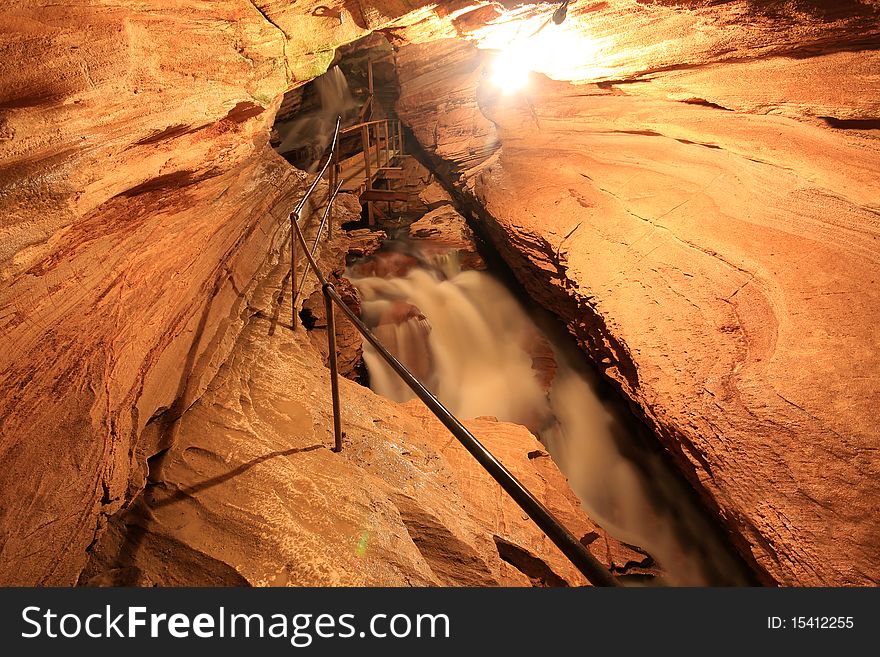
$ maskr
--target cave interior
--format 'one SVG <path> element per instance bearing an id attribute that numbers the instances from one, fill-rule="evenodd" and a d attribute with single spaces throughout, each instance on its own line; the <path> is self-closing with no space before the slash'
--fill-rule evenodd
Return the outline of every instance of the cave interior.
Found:
<path id="1" fill-rule="evenodd" d="M 627 0 L 399 2 L 235 0 L 196 4 L 115 0 L 97 5 L 38 1 L 8 3 L 0 36 L 0 323 L 0 584 L 24 586 L 579 586 L 596 583 L 548 537 L 392 371 L 339 307 L 328 318 L 327 286 L 536 498 L 613 583 L 628 585 L 872 586 L 879 581 L 877 384 L 880 355 L 880 0 Z M 328 284 L 324 287 L 297 243 L 297 230 Z"/>

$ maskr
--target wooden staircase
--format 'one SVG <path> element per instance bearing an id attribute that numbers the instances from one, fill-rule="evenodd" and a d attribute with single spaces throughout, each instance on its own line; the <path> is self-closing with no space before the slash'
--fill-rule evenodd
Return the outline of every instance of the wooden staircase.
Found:
<path id="1" fill-rule="evenodd" d="M 392 203 L 410 201 L 410 193 L 392 190 L 393 182 L 404 177 L 401 161 L 406 157 L 402 124 L 396 117 L 386 118 L 372 118 L 376 112 L 379 99 L 383 92 L 374 88 L 373 64 L 391 58 L 390 54 L 368 63 L 368 95 L 359 113 L 359 122 L 342 130 L 339 137 L 354 134 L 360 136 L 360 152 L 340 160 L 339 149 L 334 151 L 330 175 L 330 185 L 333 190 L 342 180 L 341 192 L 355 193 L 367 208 L 370 225 L 375 225 L 375 214 L 386 215 L 375 203 L 387 203 L 387 209 L 390 214 Z M 382 102 L 381 107 L 389 107 L 388 103 Z"/>

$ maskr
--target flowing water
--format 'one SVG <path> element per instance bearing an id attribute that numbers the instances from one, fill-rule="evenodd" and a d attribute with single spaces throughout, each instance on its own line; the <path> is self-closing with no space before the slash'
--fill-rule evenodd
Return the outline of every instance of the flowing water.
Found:
<path id="1" fill-rule="evenodd" d="M 620 438 L 631 431 L 619 415 L 598 397 L 594 375 L 578 365 L 540 330 L 507 288 L 490 274 L 480 271 L 459 271 L 456 257 L 426 257 L 414 243 L 408 243 L 404 257 L 399 252 L 381 257 L 398 258 L 390 276 L 374 276 L 376 268 L 352 266 L 348 275 L 361 293 L 363 318 L 387 347 L 461 419 L 487 415 L 526 426 L 540 438 L 582 502 L 587 514 L 616 538 L 645 550 L 660 563 L 669 584 L 686 585 L 742 583 L 723 558 L 721 565 L 711 563 L 719 548 L 706 539 L 701 546 L 701 523 L 690 507 L 663 494 L 650 475 L 620 452 Z M 368 344 L 364 344 L 364 355 L 373 391 L 399 403 L 415 397 Z"/>
<path id="2" fill-rule="evenodd" d="M 298 162 L 308 171 L 313 172 L 317 169 L 323 154 L 330 143 L 337 117 L 342 116 L 344 127 L 359 107 L 353 97 L 347 79 L 339 67 L 335 66 L 313 81 L 318 97 L 319 108 L 311 112 L 298 113 L 293 120 L 275 123 L 275 127 L 281 139 L 281 143 L 276 149 L 280 154 L 296 153 Z"/>

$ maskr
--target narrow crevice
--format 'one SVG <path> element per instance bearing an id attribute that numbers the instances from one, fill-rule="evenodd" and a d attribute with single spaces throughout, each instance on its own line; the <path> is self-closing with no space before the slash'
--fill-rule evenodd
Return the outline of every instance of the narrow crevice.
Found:
<path id="1" fill-rule="evenodd" d="M 250 0 L 251 5 L 258 11 L 265 20 L 282 33 L 286 40 L 290 38 L 286 31 L 281 28 L 278 24 L 269 17 L 267 13 L 260 8 L 256 3 L 255 0 Z"/>
<path id="2" fill-rule="evenodd" d="M 290 65 L 287 52 L 287 43 L 290 39 L 290 36 L 274 21 L 256 4 L 255 0 L 249 0 L 251 5 L 257 10 L 264 19 L 281 33 L 282 37 L 282 55 L 284 63 L 285 73 L 285 78 L 290 84 L 291 80 L 291 74 Z"/>
<path id="3" fill-rule="evenodd" d="M 850 130 L 880 130 L 880 118 L 860 119 L 841 119 L 830 116 L 819 116 L 829 127 L 837 129 Z"/>

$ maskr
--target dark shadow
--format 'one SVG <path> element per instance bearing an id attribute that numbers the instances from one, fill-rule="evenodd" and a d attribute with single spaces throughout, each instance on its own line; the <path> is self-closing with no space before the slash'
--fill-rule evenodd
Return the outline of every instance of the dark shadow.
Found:
<path id="1" fill-rule="evenodd" d="M 147 502 L 150 508 L 161 508 L 193 496 L 202 491 L 224 483 L 240 475 L 259 464 L 275 458 L 313 451 L 327 447 L 322 444 L 317 444 L 302 448 L 296 448 L 271 452 L 253 459 L 236 467 L 228 472 L 206 480 L 192 486 L 180 488 L 174 493 L 161 501 Z"/>
<path id="2" fill-rule="evenodd" d="M 553 571 L 549 564 L 517 545 L 494 534 L 493 538 L 500 558 L 528 577 L 534 587 L 568 587 L 569 583 Z"/>
<path id="3" fill-rule="evenodd" d="M 355 0 L 345 0 L 341 3 L 343 8 L 347 10 L 349 15 L 356 26 L 362 30 L 368 30 L 368 25 L 359 2 Z M 339 21 L 340 25 L 344 22 L 342 15 L 342 11 L 325 5 L 320 5 L 312 11 L 312 16 L 333 18 Z"/>
<path id="4" fill-rule="evenodd" d="M 163 499 L 156 499 L 156 490 L 167 490 L 164 483 L 153 477 L 160 468 L 167 450 L 150 459 L 152 483 L 148 483 L 139 497 L 126 512 L 121 520 L 119 549 L 112 563 L 113 567 L 96 577 L 110 577 L 114 586 L 138 586 L 141 572 L 133 563 L 141 550 L 154 520 L 153 511 L 191 498 L 200 492 L 225 483 L 262 463 L 277 457 L 284 457 L 326 448 L 322 443 L 306 447 L 275 451 L 257 457 L 222 474 L 191 486 L 180 488 Z M 229 568 L 220 562 L 212 560 L 213 568 L 220 568 L 220 574 L 205 571 L 205 584 L 229 586 L 247 586 L 247 582 L 238 576 L 241 581 L 235 580 L 235 572 L 231 578 L 223 574 Z M 155 539 L 164 544 L 183 545 L 169 537 L 159 536 Z"/>
<path id="5" fill-rule="evenodd" d="M 289 269 L 281 282 L 279 290 L 273 294 L 272 301 L 269 314 L 263 311 L 258 311 L 253 315 L 267 320 L 270 324 L 268 332 L 269 337 L 275 334 L 279 323 L 282 327 L 290 329 L 290 325 L 279 322 L 279 318 L 282 306 L 284 307 L 286 287 L 292 276 Z"/>
<path id="6" fill-rule="evenodd" d="M 157 410 L 147 422 L 134 448 L 138 462 L 145 461 L 147 465 L 146 487 L 141 491 L 133 493 L 125 509 L 119 512 L 126 525 L 126 538 L 121 547 L 130 560 L 137 553 L 143 536 L 147 533 L 150 521 L 149 514 L 141 514 L 139 530 L 135 531 L 129 517 L 137 513 L 144 500 L 143 496 L 160 478 L 161 465 L 167 452 L 175 443 L 179 420 L 192 403 L 192 379 L 199 357 L 208 354 L 209 345 L 201 345 L 214 304 L 227 280 L 235 297 L 229 308 L 235 308 L 245 298 L 245 292 L 238 288 L 233 272 L 225 265 L 236 255 L 236 249 L 250 238 L 260 224 L 261 216 L 255 215 L 250 220 L 235 245 L 219 257 L 220 265 L 214 272 L 216 278 L 207 294 L 207 300 L 202 310 L 183 363 L 172 402 L 169 407 Z M 144 435 L 152 435 L 156 437 L 144 444 Z M 263 460 L 279 454 L 266 455 Z M 120 552 L 117 562 L 125 556 Z M 94 547 L 94 543 L 88 547 L 88 552 Z"/>
<path id="7" fill-rule="evenodd" d="M 829 127 L 838 129 L 855 130 L 880 130 L 880 118 L 866 119 L 840 119 L 829 116 L 821 116 L 817 118 L 821 118 Z"/>
<path id="8" fill-rule="evenodd" d="M 183 365 L 172 405 L 149 420 L 147 424 L 158 422 L 160 427 L 159 432 L 159 439 L 154 447 L 155 451 L 150 455 L 144 452 L 141 454 L 148 460 L 170 448 L 174 441 L 178 421 L 187 407 L 186 399 L 191 377 L 194 371 L 199 352 L 199 347 L 216 297 L 219 292 L 226 277 L 220 276 L 215 282 L 208 301 L 204 307 L 194 334 Z"/>

